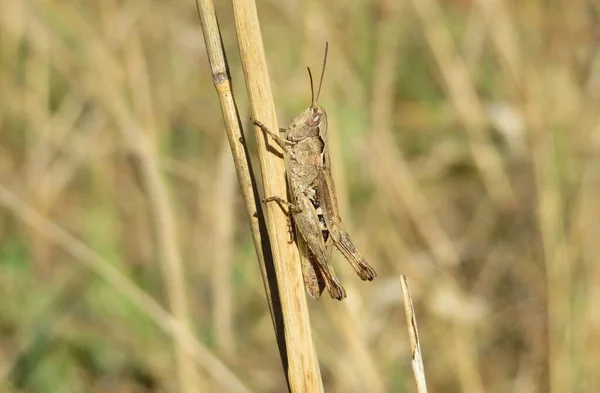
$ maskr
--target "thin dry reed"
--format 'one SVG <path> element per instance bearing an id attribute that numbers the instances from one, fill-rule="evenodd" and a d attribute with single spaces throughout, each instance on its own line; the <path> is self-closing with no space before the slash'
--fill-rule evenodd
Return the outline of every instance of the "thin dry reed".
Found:
<path id="1" fill-rule="evenodd" d="M 242 131 L 241 123 L 232 91 L 229 72 L 213 3 L 209 0 L 197 0 L 198 11 L 201 22 L 214 85 L 217 90 L 221 106 L 226 132 L 231 149 L 242 196 L 245 203 L 246 211 L 250 226 L 268 301 L 274 321 L 273 311 L 275 306 L 272 297 L 275 290 L 271 283 L 272 278 L 268 270 L 272 259 L 268 239 L 258 195 L 256 183 L 252 172 L 244 135 Z"/>
<path id="2" fill-rule="evenodd" d="M 417 386 L 418 393 L 427 393 L 426 381 L 420 342 L 419 337 L 417 323 L 412 299 L 405 276 L 401 276 L 401 284 L 408 331 L 411 345 L 412 359 L 411 363 Z"/>
<path id="3" fill-rule="evenodd" d="M 277 283 L 283 321 L 283 329 L 287 358 L 284 367 L 290 392 L 323 392 L 320 370 L 312 335 L 306 298 L 300 266 L 298 251 L 294 245 L 289 243 L 288 217 L 277 204 L 268 204 L 266 208 L 267 212 L 267 225 L 277 279 Z M 272 130 L 279 130 L 277 121 L 256 6 L 254 0 L 233 0 L 234 17 L 240 54 L 252 116 Z M 285 168 L 284 162 L 281 158 L 282 150 L 271 143 L 267 143 L 267 137 L 258 127 L 254 126 L 265 196 L 287 196 Z"/>
<path id="4" fill-rule="evenodd" d="M 267 295 L 279 300 L 275 304 L 271 303 L 271 309 L 287 381 L 291 392 L 322 391 L 320 372 L 311 333 L 307 307 L 297 250 L 288 243 L 287 216 L 272 203 L 268 208 L 267 224 L 276 276 L 276 286 L 277 294 L 273 294 L 273 276 L 269 277 L 270 266 L 261 268 Z M 248 187 L 243 194 L 250 218 L 254 219 L 253 209 L 260 212 L 260 207 L 256 205 L 256 184 L 248 179 L 249 158 L 243 144 L 239 117 L 231 91 L 230 79 L 213 4 L 209 1 L 197 1 L 215 85 L 220 98 L 227 131 L 238 171 L 238 178 L 243 177 L 241 183 Z M 234 10 L 242 63 L 253 117 L 259 119 L 272 129 L 278 129 L 268 76 L 255 4 L 248 1 L 234 2 Z M 284 161 L 267 150 L 264 134 L 258 129 L 256 134 L 264 186 L 266 195 L 287 195 Z M 255 244 L 259 253 L 261 249 L 259 232 L 253 229 Z M 248 163 L 248 167 L 240 167 L 240 162 Z M 235 144 L 241 145 L 237 150 Z"/>

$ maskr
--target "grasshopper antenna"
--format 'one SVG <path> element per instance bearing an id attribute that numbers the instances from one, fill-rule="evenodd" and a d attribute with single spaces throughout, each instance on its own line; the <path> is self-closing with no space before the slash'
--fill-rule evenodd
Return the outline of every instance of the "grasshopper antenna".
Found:
<path id="1" fill-rule="evenodd" d="M 322 84 L 325 70 L 327 58 L 328 50 L 328 42 L 326 42 L 324 58 L 323 63 L 322 70 L 320 78 L 319 85 L 315 101 L 314 100 L 313 106 L 315 106 L 320 94 Z"/>
<path id="2" fill-rule="evenodd" d="M 310 81 L 311 93 L 311 107 L 315 107 L 316 105 L 315 97 L 314 93 L 313 80 L 310 68 L 308 66 L 307 68 L 308 72 Z"/>
<path id="3" fill-rule="evenodd" d="M 325 70 L 328 51 L 328 42 L 326 42 L 325 52 L 323 64 L 317 94 L 315 97 L 314 91 L 314 87 L 312 75 L 310 68 L 311 67 L 307 67 L 308 72 L 310 80 L 311 92 L 311 106 L 312 108 L 316 107 L 316 106 L 320 93 Z"/>

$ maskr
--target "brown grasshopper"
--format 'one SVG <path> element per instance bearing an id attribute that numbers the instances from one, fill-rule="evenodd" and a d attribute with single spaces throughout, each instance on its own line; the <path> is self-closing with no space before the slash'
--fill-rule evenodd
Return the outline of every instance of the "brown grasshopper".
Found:
<path id="1" fill-rule="evenodd" d="M 377 274 L 369 265 L 353 244 L 341 221 L 335 193 L 335 187 L 332 179 L 327 138 L 327 112 L 317 102 L 320 92 L 326 63 L 328 46 L 326 45 L 323 67 L 316 97 L 314 93 L 312 74 L 308 68 L 312 95 L 311 106 L 300 113 L 286 129 L 281 129 L 285 134 L 283 139 L 272 132 L 261 123 L 253 119 L 254 124 L 270 135 L 285 152 L 286 169 L 291 198 L 291 202 L 277 196 L 265 197 L 264 202 L 276 201 L 287 206 L 296 228 L 296 240 L 301 254 L 303 275 L 306 288 L 312 297 L 318 298 L 326 286 L 331 297 L 340 300 L 347 296 L 330 263 L 333 245 L 346 257 L 362 280 L 373 280 Z"/>

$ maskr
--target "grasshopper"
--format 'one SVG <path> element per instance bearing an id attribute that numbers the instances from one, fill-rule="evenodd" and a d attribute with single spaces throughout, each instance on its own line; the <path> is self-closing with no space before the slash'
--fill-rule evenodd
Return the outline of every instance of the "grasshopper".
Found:
<path id="1" fill-rule="evenodd" d="M 317 103 L 321 88 L 327 57 L 328 45 L 326 44 L 323 66 L 316 97 L 311 72 L 308 67 L 312 95 L 311 106 L 300 113 L 286 129 L 280 129 L 284 134 L 283 139 L 274 133 L 257 120 L 252 119 L 253 123 L 270 136 L 283 149 L 291 202 L 277 196 L 272 196 L 262 200 L 266 203 L 274 201 L 286 206 L 295 226 L 295 238 L 301 254 L 303 279 L 309 293 L 314 299 L 319 297 L 326 287 L 331 297 L 340 300 L 347 296 L 330 263 L 333 246 L 337 248 L 351 264 L 361 279 L 372 281 L 377 274 L 355 247 L 341 221 L 332 177 L 327 136 L 327 112 Z"/>

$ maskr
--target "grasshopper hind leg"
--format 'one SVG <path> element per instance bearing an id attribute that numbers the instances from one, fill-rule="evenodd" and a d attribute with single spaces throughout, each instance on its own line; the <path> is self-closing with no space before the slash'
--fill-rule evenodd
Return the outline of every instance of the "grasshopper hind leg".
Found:
<path id="1" fill-rule="evenodd" d="M 323 276 L 326 281 L 326 286 L 331 297 L 338 300 L 343 300 L 346 296 L 346 292 L 342 285 L 339 282 L 331 264 L 327 263 L 326 267 L 318 263 L 320 269 L 323 271 Z"/>
<path id="2" fill-rule="evenodd" d="M 362 254 L 357 250 L 340 220 L 336 229 L 332 235 L 332 241 L 336 247 L 349 262 L 359 277 L 364 281 L 371 281 L 377 277 L 377 273 L 366 261 Z"/>
<path id="3" fill-rule="evenodd" d="M 378 276 L 373 268 L 367 263 L 365 259 L 356 248 L 350 239 L 346 231 L 342 228 L 340 232 L 339 237 L 336 241 L 334 238 L 334 243 L 338 249 L 350 263 L 357 274 L 363 281 L 371 281 Z"/>

